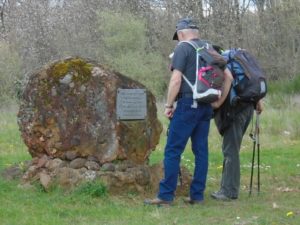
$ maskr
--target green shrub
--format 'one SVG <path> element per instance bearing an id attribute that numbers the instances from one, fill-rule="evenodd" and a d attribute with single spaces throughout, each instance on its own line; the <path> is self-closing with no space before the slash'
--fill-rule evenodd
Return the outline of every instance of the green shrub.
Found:
<path id="1" fill-rule="evenodd" d="M 106 63 L 112 66 L 116 70 L 129 77 L 142 83 L 153 92 L 156 96 L 160 96 L 164 95 L 166 88 L 166 83 L 164 77 L 164 75 L 167 69 L 163 62 L 162 56 L 157 52 L 150 48 L 148 42 L 146 25 L 145 20 L 125 12 L 120 13 L 112 12 L 101 12 L 99 15 L 99 28 L 102 38 L 101 42 L 103 50 L 102 54 Z"/>
<path id="2" fill-rule="evenodd" d="M 4 103 L 9 101 L 15 97 L 16 97 L 16 92 L 15 83 L 20 77 L 21 65 L 21 61 L 18 55 L 14 49 L 6 43 L 0 41 L 0 102 Z"/>
<path id="3" fill-rule="evenodd" d="M 98 181 L 93 181 L 95 182 L 87 182 L 82 184 L 75 189 L 74 193 L 76 194 L 80 194 L 87 195 L 93 197 L 102 197 L 107 195 L 107 188 L 103 183 Z"/>

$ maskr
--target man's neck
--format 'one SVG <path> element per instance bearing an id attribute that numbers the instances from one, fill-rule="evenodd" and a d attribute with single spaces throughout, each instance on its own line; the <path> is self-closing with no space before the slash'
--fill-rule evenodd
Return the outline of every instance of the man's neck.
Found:
<path id="1" fill-rule="evenodd" d="M 186 38 L 184 38 L 186 39 L 182 41 L 189 41 L 197 39 L 200 39 L 199 36 L 190 36 Z"/>

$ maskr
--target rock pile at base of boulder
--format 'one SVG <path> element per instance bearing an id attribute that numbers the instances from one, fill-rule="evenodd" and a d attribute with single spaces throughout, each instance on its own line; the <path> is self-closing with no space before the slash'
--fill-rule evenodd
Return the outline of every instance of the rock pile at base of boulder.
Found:
<path id="1" fill-rule="evenodd" d="M 87 182 L 101 181 L 107 188 L 110 194 L 119 194 L 131 192 L 136 192 L 142 194 L 153 194 L 157 191 L 159 182 L 163 176 L 163 168 L 162 164 L 156 164 L 152 166 L 146 165 L 137 165 L 127 160 L 110 163 L 101 164 L 94 158 L 78 158 L 71 160 L 63 160 L 59 158 L 54 158 L 44 155 L 39 158 L 36 157 L 29 161 L 8 168 L 2 173 L 2 177 L 9 180 L 16 179 L 20 179 L 21 183 L 21 187 L 28 187 L 37 182 L 41 184 L 45 191 L 49 191 L 52 187 L 59 186 L 66 190 L 71 190 Z M 187 195 L 189 190 L 189 186 L 192 178 L 189 172 L 186 168 L 182 168 L 182 184 L 179 185 L 177 189 L 177 195 Z"/>

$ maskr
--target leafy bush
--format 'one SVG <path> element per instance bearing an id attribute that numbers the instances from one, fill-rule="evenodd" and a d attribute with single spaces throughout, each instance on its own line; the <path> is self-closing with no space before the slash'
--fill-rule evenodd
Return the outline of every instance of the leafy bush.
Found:
<path id="1" fill-rule="evenodd" d="M 16 90 L 14 85 L 17 80 L 20 76 L 21 65 L 21 61 L 18 55 L 7 43 L 3 42 L 0 41 L 0 102 L 4 103 L 15 97 Z"/>
<path id="2" fill-rule="evenodd" d="M 150 48 L 148 42 L 146 24 L 144 20 L 129 13 L 124 12 L 120 13 L 112 12 L 101 12 L 99 15 L 99 30 L 102 35 L 103 52 L 104 60 L 116 70 L 131 78 L 136 80 L 144 84 L 148 88 L 157 96 L 161 96 L 165 93 L 166 85 L 165 80 L 163 75 L 166 71 L 162 57 L 159 53 L 151 49 Z"/>

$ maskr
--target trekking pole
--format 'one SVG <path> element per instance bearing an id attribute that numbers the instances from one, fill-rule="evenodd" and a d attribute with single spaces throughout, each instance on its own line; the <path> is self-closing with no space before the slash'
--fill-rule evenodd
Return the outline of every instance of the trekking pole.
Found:
<path id="1" fill-rule="evenodd" d="M 249 192 L 249 196 L 251 196 L 252 190 L 253 173 L 254 167 L 255 150 L 256 144 L 255 135 L 254 137 L 253 135 L 253 150 L 252 159 L 251 172 L 250 181 Z"/>
<path id="2" fill-rule="evenodd" d="M 257 139 L 256 137 L 257 144 L 256 142 L 257 146 L 257 160 L 258 170 L 257 175 L 258 175 L 257 179 L 258 184 L 257 189 L 259 195 L 260 191 L 260 142 L 259 135 L 260 131 L 259 122 L 259 113 L 256 112 L 256 133 Z"/>
<path id="3" fill-rule="evenodd" d="M 250 180 L 249 191 L 249 196 L 251 196 L 252 192 L 253 175 L 254 168 L 254 164 L 256 143 L 256 126 L 254 132 L 253 131 L 253 117 L 252 119 L 252 126 L 250 134 L 250 137 L 253 141 L 253 152 L 252 157 L 251 172 Z"/>
<path id="4" fill-rule="evenodd" d="M 252 133 L 250 133 L 250 137 L 252 138 L 253 142 L 253 150 L 252 159 L 251 172 L 250 183 L 249 192 L 249 196 L 251 196 L 252 192 L 253 176 L 254 166 L 255 156 L 256 146 L 257 148 L 257 168 L 258 166 L 257 175 L 257 189 L 258 195 L 260 192 L 260 145 L 259 134 L 260 130 L 259 123 L 259 113 L 256 112 L 256 117 L 254 134 Z M 253 123 L 252 126 L 253 128 Z"/>

